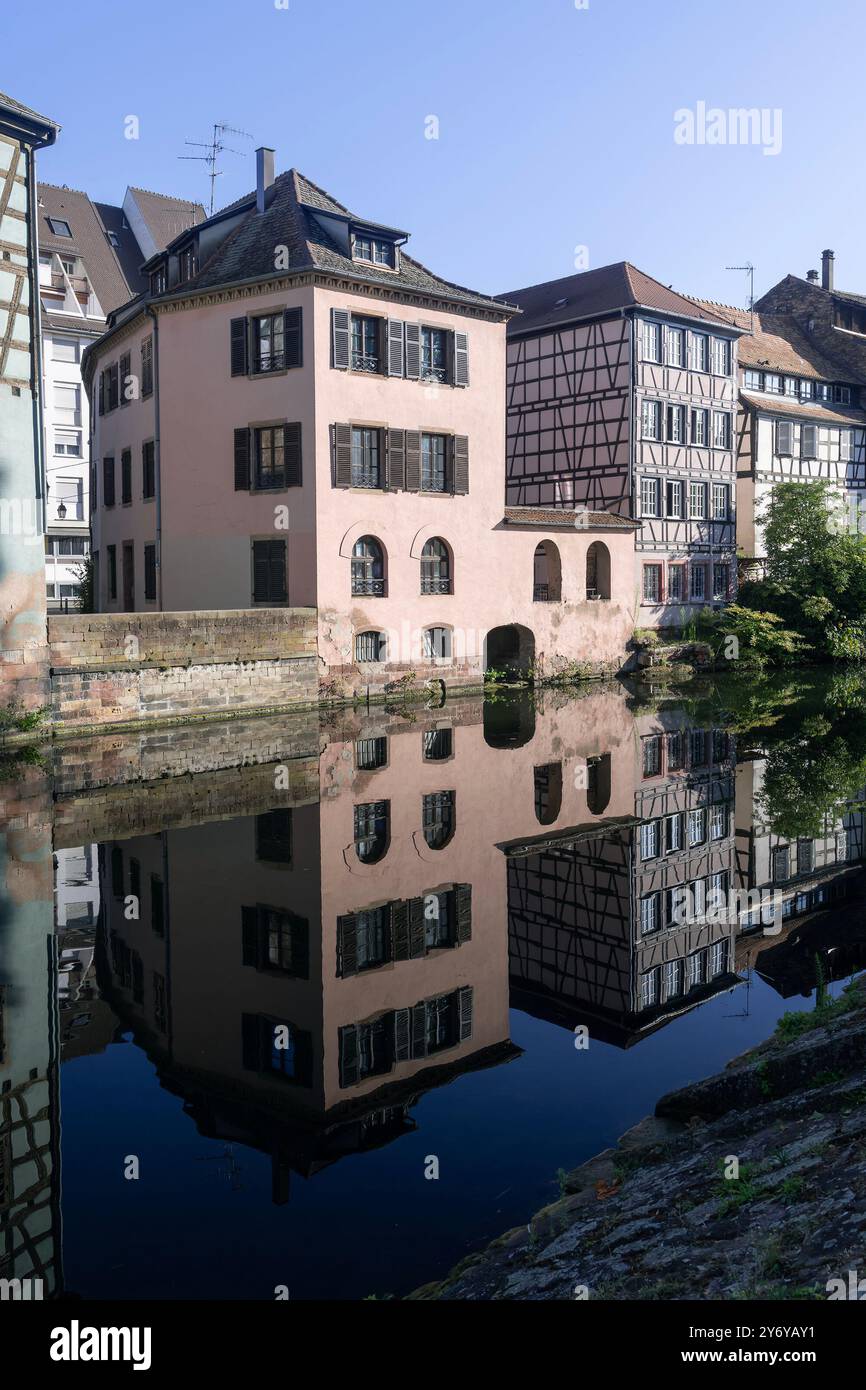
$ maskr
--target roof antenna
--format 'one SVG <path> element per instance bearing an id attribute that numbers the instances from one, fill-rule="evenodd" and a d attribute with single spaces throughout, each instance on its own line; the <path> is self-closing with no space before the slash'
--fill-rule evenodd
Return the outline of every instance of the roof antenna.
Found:
<path id="1" fill-rule="evenodd" d="M 749 296 L 750 328 L 750 333 L 754 334 L 754 266 L 750 261 L 743 265 L 737 266 L 726 266 L 725 269 L 734 271 L 747 272 L 749 276 L 750 289 Z"/>
<path id="2" fill-rule="evenodd" d="M 186 139 L 185 144 L 205 149 L 207 153 L 200 156 L 178 156 L 179 159 L 201 161 L 208 165 L 211 188 L 209 213 L 210 217 L 214 213 L 215 179 L 223 173 L 215 167 L 220 153 L 227 152 L 238 154 L 244 153 L 224 144 L 224 137 L 227 133 L 250 139 L 254 138 L 248 133 L 222 122 L 214 123 L 211 142 L 199 142 Z"/>

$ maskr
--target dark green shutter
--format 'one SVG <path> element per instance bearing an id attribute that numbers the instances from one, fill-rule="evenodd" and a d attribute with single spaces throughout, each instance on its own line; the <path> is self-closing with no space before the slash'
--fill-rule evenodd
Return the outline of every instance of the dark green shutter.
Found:
<path id="1" fill-rule="evenodd" d="M 463 943 L 471 940 L 471 884 L 457 884 L 455 888 L 456 924 L 456 934 L 458 943 Z"/>
<path id="2" fill-rule="evenodd" d="M 387 345 L 387 373 L 391 376 L 403 377 L 404 371 L 404 325 L 402 321 L 394 319 L 388 319 L 386 337 Z"/>
<path id="3" fill-rule="evenodd" d="M 131 398 L 126 396 L 126 384 L 131 372 L 131 354 L 127 353 L 121 356 L 119 369 L 120 379 L 120 402 L 121 406 L 126 406 Z"/>
<path id="4" fill-rule="evenodd" d="M 338 919 L 339 945 L 338 966 L 338 976 L 344 978 L 357 974 L 357 919 L 356 914 L 350 913 L 342 916 Z"/>
<path id="5" fill-rule="evenodd" d="M 312 1085 L 313 1061 L 313 1051 L 312 1038 L 309 1031 L 299 1030 L 292 1028 L 294 1051 L 294 1079 L 296 1083 L 309 1089 Z"/>
<path id="6" fill-rule="evenodd" d="M 234 482 L 235 490 L 243 490 L 248 491 L 250 487 L 250 432 L 248 426 L 234 430 Z"/>
<path id="7" fill-rule="evenodd" d="M 468 334 L 461 332 L 454 332 L 452 339 L 453 362 L 452 375 L 453 384 L 458 387 L 467 387 L 469 383 L 469 343 Z"/>
<path id="8" fill-rule="evenodd" d="M 232 376 L 246 375 L 248 371 L 248 322 L 246 317 L 231 319 L 230 330 L 230 359 Z"/>
<path id="9" fill-rule="evenodd" d="M 421 897 L 409 900 L 408 909 L 409 926 L 408 930 L 409 942 L 409 956 L 413 959 L 422 957 L 425 953 L 426 929 L 424 914 L 425 899 Z"/>
<path id="10" fill-rule="evenodd" d="M 391 904 L 391 937 L 392 953 L 394 961 L 409 959 L 408 912 L 408 905 L 406 901 L 396 901 Z"/>
<path id="11" fill-rule="evenodd" d="M 411 1055 L 410 1020 L 410 1011 L 407 1007 L 394 1011 L 394 1059 L 397 1063 L 408 1060 Z"/>
<path id="12" fill-rule="evenodd" d="M 358 1043 L 358 1030 L 357 1025 L 350 1025 L 339 1029 L 339 1050 L 340 1084 L 342 1089 L 357 1083 L 359 1076 Z"/>
<path id="13" fill-rule="evenodd" d="M 260 1070 L 260 1021 L 258 1016 L 244 1013 L 242 1017 L 242 1064 L 245 1069 L 255 1071 Z"/>
<path id="14" fill-rule="evenodd" d="M 405 328 L 405 374 L 407 379 L 418 380 L 421 374 L 421 333 L 419 324 L 406 323 Z"/>
<path id="15" fill-rule="evenodd" d="M 401 429 L 387 429 L 386 434 L 386 481 L 388 490 L 399 490 L 405 487 L 405 440 L 406 432 Z"/>
<path id="16" fill-rule="evenodd" d="M 299 306 L 285 310 L 284 318 L 284 342 L 285 362 L 286 368 L 298 368 L 302 366 L 303 345 L 302 340 L 302 310 Z"/>
<path id="17" fill-rule="evenodd" d="M 405 490 L 419 492 L 421 483 L 421 431 L 407 430 L 405 434 Z"/>
<path id="18" fill-rule="evenodd" d="M 258 914 L 255 906 L 242 906 L 241 910 L 242 926 L 242 961 L 244 966 L 258 966 L 259 961 L 258 950 Z"/>
<path id="19" fill-rule="evenodd" d="M 348 369 L 350 357 L 350 315 L 346 310 L 331 309 L 332 356 L 332 367 L 342 370 Z"/>
<path id="20" fill-rule="evenodd" d="M 273 602 L 284 602 L 287 598 L 286 573 L 286 544 L 284 540 L 274 540 L 267 543 L 268 547 L 269 570 L 268 593 Z"/>
<path id="21" fill-rule="evenodd" d="M 423 1058 L 426 1054 L 426 1031 L 427 1009 L 426 1003 L 422 1002 L 412 1006 L 412 1027 L 411 1054 L 413 1058 Z"/>
<path id="22" fill-rule="evenodd" d="M 463 987 L 458 992 L 458 1003 L 459 1037 L 460 1041 L 470 1038 L 472 1034 L 473 1008 L 473 987 Z"/>
<path id="23" fill-rule="evenodd" d="M 302 482 L 301 422 L 293 422 L 284 425 L 284 457 L 285 483 L 286 487 L 300 487 Z"/>
<path id="24" fill-rule="evenodd" d="M 351 428 L 348 424 L 334 424 L 333 429 L 334 475 L 334 482 L 336 487 L 347 488 L 351 486 L 351 451 L 352 447 Z"/>
<path id="25" fill-rule="evenodd" d="M 451 478 L 452 491 L 456 494 L 469 494 L 469 458 L 468 437 L 463 435 L 455 435 L 452 441 L 453 468 Z"/>

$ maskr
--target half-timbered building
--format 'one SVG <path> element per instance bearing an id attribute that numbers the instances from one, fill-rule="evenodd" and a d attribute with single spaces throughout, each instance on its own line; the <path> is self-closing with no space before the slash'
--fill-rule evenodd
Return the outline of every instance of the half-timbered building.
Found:
<path id="1" fill-rule="evenodd" d="M 523 310 L 508 325 L 507 432 L 507 498 L 512 505 L 609 509 L 640 522 L 637 538 L 640 624 L 677 624 L 696 606 L 725 603 L 733 596 L 735 581 L 735 473 L 734 424 L 737 327 L 711 309 L 677 293 L 625 262 L 507 293 L 501 297 Z"/>
<path id="2" fill-rule="evenodd" d="M 854 360 L 832 356 L 819 344 L 813 332 L 793 314 L 743 310 L 706 304 L 743 331 L 738 350 L 739 380 L 737 423 L 737 542 L 744 573 L 761 574 L 766 558 L 764 523 L 766 505 L 774 487 L 781 482 L 821 480 L 832 484 L 851 530 L 866 531 L 866 415 L 861 398 L 861 376 Z"/>

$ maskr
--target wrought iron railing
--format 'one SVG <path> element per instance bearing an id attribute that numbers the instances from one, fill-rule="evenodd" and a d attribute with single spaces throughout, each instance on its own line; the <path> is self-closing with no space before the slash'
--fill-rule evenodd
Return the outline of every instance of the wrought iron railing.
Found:
<path id="1" fill-rule="evenodd" d="M 422 595 L 436 595 L 447 594 L 451 592 L 450 579 L 444 578 L 422 577 L 421 584 L 421 591 Z"/>
<path id="2" fill-rule="evenodd" d="M 551 601 L 550 586 L 547 584 L 535 583 L 533 587 L 533 602 L 547 602 Z"/>
<path id="3" fill-rule="evenodd" d="M 366 354 L 357 352 L 353 352 L 352 357 L 352 366 L 354 370 L 376 373 L 380 373 L 380 358 L 378 354 Z"/>
<path id="4" fill-rule="evenodd" d="M 384 579 L 353 577 L 352 582 L 352 596 L 384 596 L 385 588 L 385 583 Z"/>

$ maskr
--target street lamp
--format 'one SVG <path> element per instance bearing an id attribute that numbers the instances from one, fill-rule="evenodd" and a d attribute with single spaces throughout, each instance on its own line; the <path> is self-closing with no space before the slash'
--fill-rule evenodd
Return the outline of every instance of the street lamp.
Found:
<path id="1" fill-rule="evenodd" d="M 57 508 L 57 518 L 62 521 L 66 518 L 67 510 L 65 503 L 61 500 Z"/>

